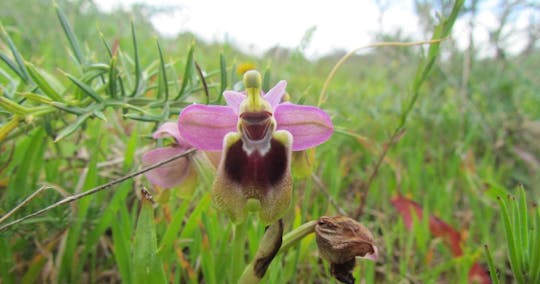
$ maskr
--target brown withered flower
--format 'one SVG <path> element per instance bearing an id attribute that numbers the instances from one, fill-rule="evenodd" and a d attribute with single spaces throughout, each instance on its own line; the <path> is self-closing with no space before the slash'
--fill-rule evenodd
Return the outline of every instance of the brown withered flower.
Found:
<path id="1" fill-rule="evenodd" d="M 351 273 L 355 264 L 356 257 L 365 258 L 375 260 L 378 253 L 377 248 L 374 244 L 373 235 L 365 226 L 348 217 L 344 216 L 329 217 L 325 216 L 320 217 L 315 227 L 316 239 L 320 254 L 325 259 L 331 263 L 331 274 L 338 280 L 343 283 L 354 283 L 355 280 Z"/>

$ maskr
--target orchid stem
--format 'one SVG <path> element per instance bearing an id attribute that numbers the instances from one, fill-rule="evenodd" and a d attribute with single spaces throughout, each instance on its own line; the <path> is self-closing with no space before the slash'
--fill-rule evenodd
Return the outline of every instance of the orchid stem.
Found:
<path id="1" fill-rule="evenodd" d="M 286 234 L 283 238 L 283 243 L 278 253 L 278 254 L 284 252 L 296 244 L 305 237 L 314 232 L 317 221 L 310 221 L 303 224 Z"/>
<path id="2" fill-rule="evenodd" d="M 275 257 L 277 255 L 285 251 L 296 244 L 305 237 L 314 232 L 316 221 L 312 221 L 305 223 L 288 233 L 282 238 L 283 228 L 282 220 L 279 221 L 268 228 L 260 244 L 255 258 L 245 269 L 238 283 L 245 284 L 255 284 L 260 282 L 271 262 Z"/>
<path id="3" fill-rule="evenodd" d="M 239 276 L 242 271 L 242 267 L 244 267 L 246 263 L 245 258 L 245 249 L 246 237 L 247 229 L 249 222 L 246 221 L 239 224 L 235 225 L 234 231 L 232 251 L 231 256 L 232 274 L 231 283 L 233 283 L 234 279 L 238 279 Z"/>

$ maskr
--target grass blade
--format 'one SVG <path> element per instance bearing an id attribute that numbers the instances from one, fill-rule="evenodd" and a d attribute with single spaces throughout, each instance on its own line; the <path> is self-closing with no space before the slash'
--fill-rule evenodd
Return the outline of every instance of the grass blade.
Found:
<path id="1" fill-rule="evenodd" d="M 0 95 L 0 106 L 12 114 L 17 115 L 24 116 L 30 113 L 30 110 Z"/>
<path id="2" fill-rule="evenodd" d="M 509 210 L 504 200 L 499 196 L 498 200 L 501 211 L 502 216 L 504 225 L 504 229 L 506 236 L 508 247 L 510 263 L 513 272 L 516 279 L 518 283 L 522 284 L 526 283 L 521 272 L 520 259 L 518 259 L 517 250 L 514 233 L 514 229 L 512 225 L 510 217 Z M 513 202 L 511 199 L 510 203 L 513 207 Z"/>
<path id="3" fill-rule="evenodd" d="M 533 226 L 531 232 L 532 237 L 530 241 L 531 242 L 530 259 L 529 274 L 531 283 L 540 283 L 540 208 L 536 203 L 533 207 Z"/>
<path id="4" fill-rule="evenodd" d="M 21 119 L 20 117 L 15 115 L 6 123 L 0 126 L 0 142 L 2 142 L 7 136 L 12 131 L 17 128 Z M 0 97 L 0 99 L 2 98 L 4 97 Z"/>
<path id="5" fill-rule="evenodd" d="M 155 225 L 152 206 L 150 202 L 146 200 L 142 200 L 142 207 L 135 232 L 135 240 L 133 246 L 133 260 L 132 264 L 134 276 L 133 279 L 135 283 L 167 283 L 167 281 L 160 258 L 157 252 L 157 239 L 155 229 Z"/>
<path id="6" fill-rule="evenodd" d="M 271 72 L 270 68 L 266 68 L 264 72 L 263 77 L 262 86 L 263 90 L 269 90 L 270 88 L 270 84 Z"/>
<path id="7" fill-rule="evenodd" d="M 139 94 L 141 86 L 142 86 L 141 77 L 142 77 L 138 47 L 136 35 L 135 28 L 133 21 L 131 23 L 131 28 L 132 40 L 134 51 L 135 76 L 135 80 L 134 89 L 132 93 L 131 92 L 131 96 L 135 96 Z"/>
<path id="8" fill-rule="evenodd" d="M 188 52 L 188 54 L 186 64 L 184 70 L 183 78 L 182 82 L 181 87 L 178 94 L 175 99 L 176 101 L 180 98 L 185 95 L 184 93 L 188 83 L 191 82 L 191 78 L 193 77 L 193 70 L 194 62 L 193 58 L 194 48 L 194 44 L 192 44 Z"/>
<path id="9" fill-rule="evenodd" d="M 23 81 L 27 81 L 28 80 L 22 72 L 18 67 L 16 63 L 11 60 L 8 56 L 3 53 L 0 53 L 0 59 L 6 63 L 11 70 L 17 74 Z"/>
<path id="10" fill-rule="evenodd" d="M 54 3 L 55 10 L 63 30 L 70 44 L 72 50 L 78 63 L 80 64 L 84 64 L 84 59 L 82 51 L 79 43 L 67 18 L 57 3 Z"/>
<path id="11" fill-rule="evenodd" d="M 197 74 L 198 74 L 200 79 L 203 86 L 203 90 L 205 95 L 205 104 L 209 104 L 210 103 L 210 99 L 208 90 L 208 86 L 202 70 L 198 63 L 196 62 L 194 62 L 196 68 Z"/>
<path id="12" fill-rule="evenodd" d="M 20 74 L 21 80 L 22 78 L 24 82 L 29 82 L 30 78 L 25 66 L 23 57 L 21 55 L 15 46 L 9 35 L 5 30 L 2 24 L 0 27 L 2 36 L 7 43 L 18 66 L 19 72 L 20 70 Z"/>
<path id="13" fill-rule="evenodd" d="M 160 72 L 161 76 L 160 84 L 163 83 L 164 93 L 164 101 L 167 101 L 169 97 L 168 81 L 166 72 L 166 68 L 162 50 L 158 40 L 156 40 L 156 42 L 159 54 L 160 62 Z"/>
<path id="14" fill-rule="evenodd" d="M 27 70 L 28 70 L 30 75 L 33 80 L 37 85 L 42 92 L 50 98 L 55 101 L 61 102 L 65 102 L 64 98 L 61 95 L 49 82 L 45 77 L 34 65 L 30 63 L 26 63 Z"/>
<path id="15" fill-rule="evenodd" d="M 523 271 L 524 272 L 529 270 L 529 254 L 531 253 L 529 250 L 529 232 L 528 234 L 529 227 L 529 223 L 527 211 L 526 193 L 523 187 L 521 185 L 518 190 L 519 194 L 519 199 L 516 208 L 518 215 L 518 229 L 519 243 L 520 245 L 519 252 L 521 256 Z"/>
<path id="16" fill-rule="evenodd" d="M 55 142 L 57 142 L 75 132 L 78 128 L 82 126 L 82 125 L 86 120 L 88 118 L 92 115 L 92 112 L 88 113 L 86 113 L 78 117 L 75 121 L 59 132 L 54 141 Z"/>
<path id="17" fill-rule="evenodd" d="M 493 284 L 498 284 L 500 283 L 494 263 L 491 253 L 487 245 L 484 245 L 484 251 L 486 259 L 487 259 L 490 276 L 491 279 Z"/>
<path id="18" fill-rule="evenodd" d="M 226 90 L 227 86 L 227 75 L 226 60 L 223 54 L 224 53 L 220 53 L 220 82 L 221 86 L 219 96 L 219 100 L 217 101 L 221 102 L 223 92 Z"/>
<path id="19" fill-rule="evenodd" d="M 109 71 L 108 82 L 108 88 L 109 96 L 113 98 L 117 98 L 116 93 L 116 88 L 117 82 L 116 80 L 118 76 L 117 75 L 116 65 L 117 61 L 117 57 L 113 56 L 111 59 Z"/>
<path id="20" fill-rule="evenodd" d="M 103 98 L 91 87 L 73 76 L 69 74 L 65 73 L 66 76 L 76 85 L 87 95 L 97 102 L 99 103 L 103 103 Z"/>

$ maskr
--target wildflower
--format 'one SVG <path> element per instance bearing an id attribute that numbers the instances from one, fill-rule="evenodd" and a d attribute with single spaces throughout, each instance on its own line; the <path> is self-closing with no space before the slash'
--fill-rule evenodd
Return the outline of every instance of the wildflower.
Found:
<path id="1" fill-rule="evenodd" d="M 213 187 L 213 200 L 216 207 L 228 213 L 235 222 L 242 222 L 247 211 L 260 210 L 260 219 L 265 223 L 272 223 L 279 219 L 289 206 L 292 189 L 292 180 L 290 172 L 291 152 L 303 150 L 321 144 L 331 136 L 333 129 L 329 116 L 319 108 L 280 102 L 285 93 L 286 81 L 281 81 L 266 94 L 261 91 L 261 76 L 256 70 L 245 72 L 244 79 L 245 92 L 227 91 L 223 93 L 228 106 L 204 105 L 194 104 L 185 108 L 180 115 L 178 123 L 181 136 L 190 144 L 200 150 L 213 151 L 223 151 L 222 157 Z"/>
<path id="2" fill-rule="evenodd" d="M 193 147 L 183 139 L 180 135 L 177 124 L 173 122 L 167 122 L 160 126 L 157 131 L 153 134 L 153 138 L 155 139 L 167 137 L 171 137 L 175 139 L 175 143 L 171 146 L 154 149 L 144 154 L 142 158 L 143 165 L 150 165 L 164 160 L 175 155 L 182 153 Z M 186 156 L 152 170 L 145 174 L 148 179 L 152 184 L 165 188 L 173 187 L 180 184 L 187 176 L 190 170 L 191 162 L 190 158 Z"/>

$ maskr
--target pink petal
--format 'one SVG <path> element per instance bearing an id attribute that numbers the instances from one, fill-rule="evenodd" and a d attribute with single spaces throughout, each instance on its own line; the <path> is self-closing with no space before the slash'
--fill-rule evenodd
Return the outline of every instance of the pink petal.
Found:
<path id="1" fill-rule="evenodd" d="M 171 122 L 167 122 L 163 124 L 154 132 L 152 137 L 155 139 L 163 138 L 167 137 L 171 137 L 175 138 L 178 144 L 184 144 L 181 142 L 184 142 L 180 135 L 177 123 Z"/>
<path id="2" fill-rule="evenodd" d="M 179 159 L 145 173 L 145 175 L 151 183 L 160 187 L 168 188 L 180 184 L 187 175 L 191 163 L 189 159 L 185 158 L 179 158 Z M 184 152 L 188 149 L 184 147 L 166 147 L 164 148 L 158 148 L 145 153 L 142 158 L 143 165 L 148 166 L 167 159 L 174 155 Z"/>
<path id="3" fill-rule="evenodd" d="M 374 245 L 373 244 L 374 251 L 375 252 L 371 254 L 367 254 L 364 256 L 363 256 L 359 258 L 368 259 L 373 261 L 377 261 L 377 260 L 379 256 L 377 247 Z"/>
<path id="4" fill-rule="evenodd" d="M 333 125 L 327 113 L 317 107 L 292 104 L 288 103 L 279 104 L 275 110 L 274 116 L 277 123 L 277 130 L 288 130 L 293 136 L 293 151 L 298 151 L 319 145 L 329 139 L 333 132 Z"/>
<path id="5" fill-rule="evenodd" d="M 187 107 L 180 114 L 178 123 L 181 136 L 191 145 L 201 150 L 214 151 L 218 151 L 222 149 L 224 136 L 228 133 L 237 131 L 237 125 L 238 117 L 234 112 L 233 107 L 195 104 Z"/>
<path id="6" fill-rule="evenodd" d="M 226 91 L 222 94 L 225 98 L 227 105 L 233 108 L 234 111 L 237 115 L 239 112 L 239 108 L 241 103 L 246 97 L 247 96 L 239 92 L 231 91 Z"/>
<path id="7" fill-rule="evenodd" d="M 272 107 L 272 109 L 275 109 L 281 101 L 282 98 L 285 93 L 285 89 L 287 85 L 287 81 L 281 80 L 283 81 L 278 82 L 275 86 L 264 95 L 264 98 L 269 102 Z"/>

